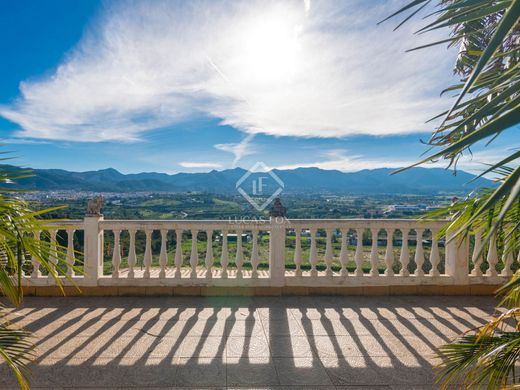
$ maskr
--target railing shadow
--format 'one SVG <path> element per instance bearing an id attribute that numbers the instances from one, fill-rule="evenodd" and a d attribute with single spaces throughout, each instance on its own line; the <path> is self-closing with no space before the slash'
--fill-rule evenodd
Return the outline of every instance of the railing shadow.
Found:
<path id="1" fill-rule="evenodd" d="M 250 297 L 193 298 L 171 297 L 138 299 L 130 297 L 98 298 L 79 297 L 64 299 L 28 298 L 21 313 L 27 313 L 28 317 L 17 322 L 29 324 L 36 333 L 39 356 L 32 365 L 31 385 L 35 387 L 191 387 L 294 386 L 300 388 L 322 386 L 362 385 L 367 386 L 393 385 L 413 388 L 422 385 L 434 386 L 434 350 L 464 327 L 473 327 L 485 320 L 472 313 L 490 313 L 491 299 L 482 297 L 469 302 L 455 297 L 426 297 L 420 302 L 414 297 Z M 4 364 L 0 364 L 0 388 L 17 385 Z"/>

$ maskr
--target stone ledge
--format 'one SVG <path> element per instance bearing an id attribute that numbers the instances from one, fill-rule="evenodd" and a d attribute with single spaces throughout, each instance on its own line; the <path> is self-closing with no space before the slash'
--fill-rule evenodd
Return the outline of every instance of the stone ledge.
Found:
<path id="1" fill-rule="evenodd" d="M 356 286 L 322 287 L 289 286 L 281 287 L 220 287 L 210 286 L 206 287 L 184 286 L 173 287 L 161 286 L 150 287 L 136 286 L 121 286 L 75 287 L 65 286 L 62 290 L 55 286 L 23 286 L 24 296 L 43 296 L 47 297 L 58 296 L 180 296 L 288 296 L 327 295 L 331 296 L 338 295 L 363 295 L 367 296 L 382 295 L 493 295 L 501 285 L 475 284 L 473 285 L 459 285 L 387 286 Z"/>
<path id="2" fill-rule="evenodd" d="M 495 295 L 497 290 L 500 286 L 492 285 L 488 285 L 482 284 L 484 285 L 471 285 L 470 287 L 470 291 L 471 295 Z"/>

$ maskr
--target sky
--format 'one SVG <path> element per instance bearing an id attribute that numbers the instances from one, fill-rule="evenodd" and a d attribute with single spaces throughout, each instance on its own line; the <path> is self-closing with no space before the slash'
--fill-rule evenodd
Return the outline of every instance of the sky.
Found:
<path id="1" fill-rule="evenodd" d="M 196 172 L 253 166 L 258 160 L 273 168 L 315 167 L 348 171 L 386 167 L 400 167 L 416 161 L 426 149 L 420 140 L 427 140 L 435 125 L 426 121 L 449 107 L 452 97 L 439 93 L 456 80 L 451 69 L 457 53 L 442 46 L 406 53 L 407 49 L 445 37 L 448 31 L 419 35 L 413 34 L 424 22 L 418 17 L 394 32 L 398 19 L 376 24 L 403 4 L 401 0 L 291 1 L 192 1 L 4 0 L 0 6 L 0 140 L 17 156 L 16 163 L 35 168 L 57 168 L 80 171 L 114 168 L 122 172 Z M 459 166 L 474 172 L 505 154 L 514 143 L 518 128 L 509 130 L 487 147 L 480 145 Z"/>

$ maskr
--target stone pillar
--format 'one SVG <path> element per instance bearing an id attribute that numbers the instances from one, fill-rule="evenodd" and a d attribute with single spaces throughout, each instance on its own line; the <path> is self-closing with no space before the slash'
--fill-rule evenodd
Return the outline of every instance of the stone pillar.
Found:
<path id="1" fill-rule="evenodd" d="M 269 251 L 269 269 L 271 286 L 280 287 L 284 286 L 285 282 L 285 247 L 286 229 L 285 218 L 282 217 L 272 218 L 270 234 Z"/>
<path id="2" fill-rule="evenodd" d="M 469 278 L 469 240 L 461 236 L 459 237 L 453 238 L 454 232 L 448 232 L 446 237 L 445 258 L 445 262 L 446 274 L 450 276 L 454 282 L 454 284 L 461 285 L 468 284 Z"/>
<path id="3" fill-rule="evenodd" d="M 94 216 L 86 216 L 84 220 L 84 271 L 85 285 L 90 286 L 96 286 L 99 278 L 103 275 L 103 231 L 99 227 L 99 222 L 103 220 L 103 215 L 96 215 Z"/>

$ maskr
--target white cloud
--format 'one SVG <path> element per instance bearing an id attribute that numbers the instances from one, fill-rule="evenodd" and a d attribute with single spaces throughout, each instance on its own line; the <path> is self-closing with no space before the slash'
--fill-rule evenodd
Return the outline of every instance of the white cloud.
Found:
<path id="1" fill-rule="evenodd" d="M 46 144 L 50 143 L 48 141 L 31 139 L 17 138 L 7 138 L 3 139 L 0 139 L 0 144 L 4 144 L 8 145 L 15 144 L 28 144 L 26 145 L 35 144 Z"/>
<path id="2" fill-rule="evenodd" d="M 245 156 L 254 154 L 255 152 L 254 148 L 251 142 L 254 137 L 254 134 L 250 134 L 244 138 L 241 142 L 237 143 L 233 143 L 215 144 L 214 147 L 219 150 L 230 153 L 234 155 L 234 159 L 232 163 L 232 168 L 236 167 L 237 163 Z"/>
<path id="3" fill-rule="evenodd" d="M 301 163 L 281 165 L 276 167 L 278 169 L 285 169 L 308 168 L 314 167 L 327 170 L 337 170 L 345 172 L 353 172 L 365 169 L 388 168 L 398 168 L 409 165 L 414 160 L 405 160 L 401 161 L 397 160 L 381 159 L 375 159 L 360 155 L 346 155 L 345 150 L 330 150 L 323 153 L 324 159 L 308 163 Z"/>
<path id="4" fill-rule="evenodd" d="M 345 172 L 353 172 L 365 169 L 390 168 L 399 168 L 408 166 L 420 160 L 416 158 L 404 159 L 396 159 L 388 157 L 378 158 L 360 154 L 349 154 L 349 151 L 332 149 L 328 150 L 322 152 L 322 159 L 308 163 L 283 164 L 276 167 L 278 169 L 285 169 L 308 168 L 315 167 L 328 170 L 337 170 Z M 479 174 L 487 168 L 489 163 L 500 160 L 504 157 L 504 153 L 503 149 L 497 148 L 480 150 L 472 154 L 466 154 L 461 157 L 457 164 L 457 169 L 475 174 Z M 419 167 L 432 168 L 447 168 L 448 164 L 448 160 L 439 160 L 439 161 L 423 164 Z M 491 178 L 497 176 L 492 173 L 485 176 Z"/>
<path id="5" fill-rule="evenodd" d="M 185 161 L 187 162 L 181 162 L 177 164 L 181 166 L 181 167 L 188 168 L 202 168 L 213 169 L 220 168 L 223 166 L 222 165 L 218 163 L 206 162 L 191 162 Z"/>
<path id="6" fill-rule="evenodd" d="M 19 137 L 80 141 L 136 141 L 144 132 L 173 125 L 194 115 L 210 115 L 248 134 L 337 137 L 355 134 L 393 134 L 429 130 L 422 122 L 447 106 L 437 95 L 445 83 L 452 57 L 442 46 L 405 55 L 404 49 L 433 40 L 435 36 L 413 37 L 412 32 L 421 20 L 406 24 L 396 32 L 391 31 L 396 21 L 376 26 L 376 22 L 400 6 L 400 0 L 368 2 L 359 0 L 344 2 L 299 0 L 295 1 L 191 2 L 123 2 L 116 6 L 110 3 L 105 15 L 90 27 L 82 40 L 51 76 L 20 83 L 21 97 L 11 105 L 0 107 L 0 115 L 20 125 Z"/>

